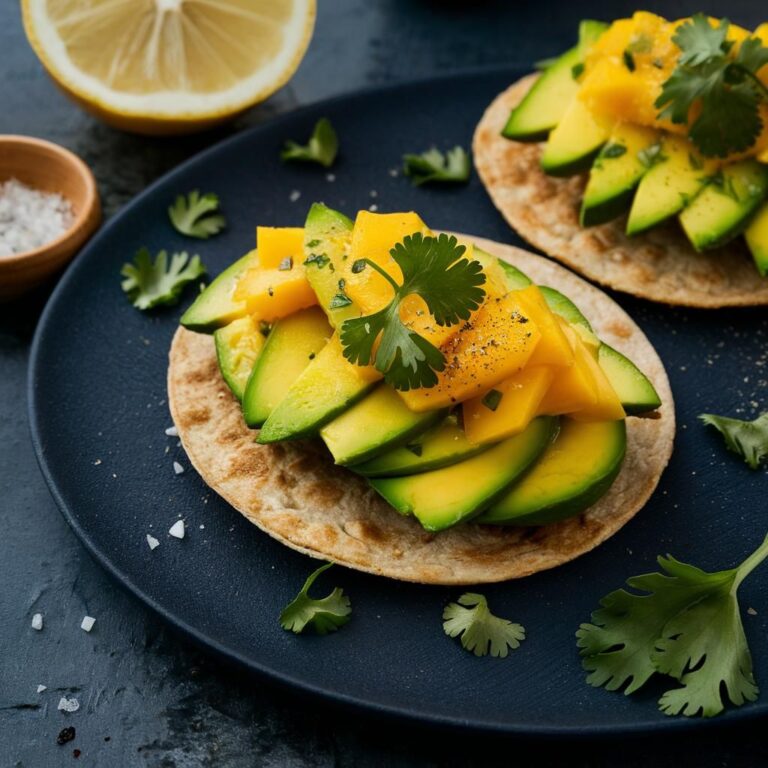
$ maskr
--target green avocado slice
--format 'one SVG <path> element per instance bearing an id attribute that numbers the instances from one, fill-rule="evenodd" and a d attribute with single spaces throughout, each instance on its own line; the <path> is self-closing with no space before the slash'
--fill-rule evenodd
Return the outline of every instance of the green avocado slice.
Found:
<path id="1" fill-rule="evenodd" d="M 446 417 L 446 409 L 417 413 L 410 410 L 392 387 L 382 383 L 368 395 L 320 429 L 320 435 L 333 456 L 336 463 L 342 465 L 356 464 L 371 459 L 407 442 L 434 426 Z"/>
<path id="2" fill-rule="evenodd" d="M 211 333 L 220 328 L 245 315 L 247 311 L 246 303 L 235 301 L 233 297 L 237 281 L 256 259 L 256 250 L 253 250 L 224 270 L 196 299 L 181 317 L 180 324 L 189 330 L 204 333 Z"/>
<path id="3" fill-rule="evenodd" d="M 760 275 L 764 277 L 768 276 L 768 204 L 764 204 L 757 212 L 745 231 L 745 238 L 754 261 Z"/>
<path id="4" fill-rule="evenodd" d="M 242 401 L 247 382 L 255 364 L 265 344 L 265 338 L 256 322 L 249 316 L 238 319 L 214 332 L 214 339 L 217 359 L 222 376 L 232 392 L 238 400 Z"/>
<path id="5" fill-rule="evenodd" d="M 263 424 L 285 396 L 288 389 L 326 345 L 332 333 L 325 315 L 318 307 L 310 307 L 278 320 L 272 328 L 260 355 L 247 382 L 242 401 L 244 419 L 249 427 L 257 427 Z"/>
<path id="6" fill-rule="evenodd" d="M 369 479 L 371 486 L 391 505 L 402 514 L 413 514 L 426 530 L 435 531 L 443 530 L 478 515 L 507 490 L 522 473 L 532 465 L 548 446 L 557 430 L 557 417 L 539 417 L 532 422 L 525 431 L 497 444 L 480 454 L 456 464 L 426 472 L 399 477 Z"/>
<path id="7" fill-rule="evenodd" d="M 598 500 L 607 492 L 620 470 L 626 450 L 626 426 L 624 421 L 586 423 L 563 418 L 557 437 L 535 464 L 501 499 L 496 502 L 477 521 L 481 523 L 525 526 L 546 524 L 579 514 Z"/>

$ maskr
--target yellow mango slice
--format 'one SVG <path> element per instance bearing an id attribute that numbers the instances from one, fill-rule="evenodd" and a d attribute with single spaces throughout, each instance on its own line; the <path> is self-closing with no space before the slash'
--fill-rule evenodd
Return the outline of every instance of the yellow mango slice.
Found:
<path id="1" fill-rule="evenodd" d="M 585 365 L 589 367 L 595 385 L 597 398 L 594 403 L 569 415 L 573 420 L 586 422 L 601 421 L 612 421 L 624 419 L 626 415 L 621 402 L 602 369 L 593 356 L 588 353 L 584 358 Z"/>
<path id="2" fill-rule="evenodd" d="M 361 210 L 356 217 L 350 250 L 349 266 L 358 259 L 369 259 L 378 265 L 398 283 L 402 283 L 402 273 L 396 262 L 391 257 L 389 252 L 395 244 L 403 240 L 405 236 L 419 232 L 425 235 L 430 235 L 431 231 L 417 214 L 412 212 L 385 214 L 379 214 Z M 370 267 L 354 274 L 350 269 L 345 273 L 347 295 L 359 306 L 363 314 L 369 314 L 380 309 L 391 301 L 393 293 L 392 287 L 387 280 Z"/>
<path id="3" fill-rule="evenodd" d="M 282 228 L 257 226 L 257 243 L 259 263 L 265 269 L 277 269 L 285 258 L 292 258 L 294 264 L 303 262 L 303 250 L 304 232 L 303 228 Z"/>
<path id="4" fill-rule="evenodd" d="M 515 292 L 515 297 L 522 307 L 526 315 L 532 319 L 541 332 L 541 338 L 528 362 L 529 367 L 542 365 L 567 367 L 573 365 L 574 355 L 570 344 L 562 329 L 560 320 L 549 308 L 543 295 L 535 284 Z"/>
<path id="5" fill-rule="evenodd" d="M 494 390 L 501 396 L 494 410 L 489 405 L 490 399 L 485 395 L 474 398 L 463 403 L 463 422 L 465 434 L 470 442 L 481 444 L 499 441 L 524 431 L 538 412 L 541 401 L 551 385 L 556 374 L 555 369 L 545 366 L 534 366 L 529 365 L 523 371 L 495 386 Z"/>
<path id="6" fill-rule="evenodd" d="M 457 333 L 440 347 L 446 361 L 446 368 L 438 374 L 438 382 L 434 387 L 413 389 L 399 393 L 408 407 L 415 411 L 423 411 L 452 405 L 479 395 L 523 369 L 541 338 L 541 333 L 534 322 L 527 317 L 515 297 L 515 291 L 500 297 L 489 297 L 468 323 L 461 325 Z"/>
<path id="7" fill-rule="evenodd" d="M 306 278 L 304 270 L 295 266 L 290 270 L 266 269 L 259 266 L 247 271 L 239 281 L 235 290 L 235 299 L 246 303 L 248 313 L 254 315 L 256 319 L 271 322 L 279 318 L 287 316 L 297 311 L 317 304 L 317 297 Z"/>

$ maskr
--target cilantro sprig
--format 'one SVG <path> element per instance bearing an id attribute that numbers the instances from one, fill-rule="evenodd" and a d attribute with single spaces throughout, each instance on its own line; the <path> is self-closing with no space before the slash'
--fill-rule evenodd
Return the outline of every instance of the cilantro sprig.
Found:
<path id="1" fill-rule="evenodd" d="M 185 286 L 207 273 L 198 255 L 190 257 L 187 252 L 173 253 L 169 264 L 167 251 L 161 250 L 153 262 L 150 252 L 147 248 L 141 248 L 135 256 L 133 263 L 125 263 L 120 271 L 124 279 L 120 285 L 136 309 L 145 310 L 161 305 L 173 305 L 177 303 Z"/>
<path id="2" fill-rule="evenodd" d="M 337 135 L 330 121 L 326 118 L 321 118 L 316 124 L 307 145 L 302 145 L 290 140 L 286 141 L 285 146 L 281 153 L 281 159 L 285 161 L 296 161 L 315 162 L 327 167 L 332 166 L 338 153 L 339 144 Z"/>
<path id="3" fill-rule="evenodd" d="M 753 420 L 750 421 L 710 414 L 702 414 L 698 417 L 703 423 L 714 427 L 723 435 L 726 446 L 729 450 L 740 455 L 751 469 L 758 469 L 762 461 L 768 457 L 768 411 Z"/>
<path id="4" fill-rule="evenodd" d="M 430 182 L 464 183 L 468 181 L 470 175 L 471 165 L 469 155 L 461 146 L 456 146 L 444 154 L 434 147 L 420 154 L 407 154 L 403 156 L 404 168 L 404 173 L 412 179 L 414 185 L 418 186 Z"/>
<path id="5" fill-rule="evenodd" d="M 226 223 L 224 216 L 218 213 L 219 203 L 219 197 L 212 193 L 201 195 L 197 189 L 185 195 L 178 195 L 175 201 L 168 209 L 168 215 L 175 229 L 182 234 L 201 239 L 207 239 L 211 236 L 217 234 L 225 227 Z"/>
<path id="6" fill-rule="evenodd" d="M 337 630 L 349 621 L 352 610 L 349 598 L 343 594 L 342 589 L 337 587 L 326 597 L 318 599 L 310 597 L 308 592 L 317 578 L 324 572 L 332 567 L 333 563 L 326 563 L 310 575 L 294 600 L 285 607 L 279 617 L 280 624 L 283 629 L 299 634 L 308 626 L 312 628 L 321 636 Z"/>
<path id="7" fill-rule="evenodd" d="M 489 653 L 495 657 L 507 657 L 509 649 L 516 650 L 525 638 L 525 629 L 521 625 L 495 616 L 490 612 L 486 598 L 478 593 L 466 593 L 459 597 L 457 603 L 449 603 L 443 611 L 443 629 L 449 637 L 459 637 L 463 647 L 477 656 L 484 656 Z"/>
<path id="8" fill-rule="evenodd" d="M 400 316 L 400 307 L 404 299 L 411 294 L 419 295 L 426 303 L 429 311 L 438 325 L 449 326 L 468 319 L 472 311 L 479 307 L 485 296 L 485 275 L 479 262 L 462 257 L 466 250 L 455 237 L 441 234 L 437 237 L 425 236 L 418 232 L 408 236 L 390 250 L 390 254 L 402 271 L 404 281 L 400 286 L 384 269 L 369 259 L 358 260 L 351 266 L 354 273 L 370 267 L 383 276 L 393 288 L 394 296 L 388 305 L 374 314 L 347 320 L 342 325 L 340 337 L 345 358 L 351 362 L 363 366 L 373 363 L 390 385 L 399 390 L 434 386 L 437 382 L 437 373 L 445 368 L 445 358 L 438 348 L 404 324 Z"/>
<path id="9" fill-rule="evenodd" d="M 667 675 L 681 684 L 663 693 L 658 706 L 665 714 L 712 717 L 723 711 L 728 700 L 736 706 L 756 699 L 759 691 L 753 675 L 751 658 L 740 615 L 737 591 L 742 582 L 768 555 L 768 535 L 759 548 L 734 569 L 710 573 L 669 556 L 657 558 L 662 571 L 629 578 L 627 584 L 635 593 L 620 588 L 600 600 L 600 608 L 592 613 L 592 623 L 582 624 L 576 635 L 589 685 L 614 691 L 624 688 L 627 695 L 637 691 L 656 673 Z"/>
<path id="10" fill-rule="evenodd" d="M 696 14 L 688 21 L 680 25 L 672 39 L 681 51 L 675 70 L 663 84 L 661 94 L 654 104 L 660 109 L 659 118 L 668 118 L 674 123 L 688 125 L 693 104 L 700 104 L 700 110 L 689 127 L 689 135 L 692 141 L 705 156 L 725 157 L 732 153 L 746 150 L 753 145 L 763 126 L 759 111 L 759 102 L 768 99 L 768 89 L 757 76 L 758 71 L 768 63 L 768 48 L 764 47 L 761 39 L 752 37 L 745 39 L 734 54 L 734 42 L 727 39 L 729 21 L 724 19 L 714 26 L 704 14 Z"/>

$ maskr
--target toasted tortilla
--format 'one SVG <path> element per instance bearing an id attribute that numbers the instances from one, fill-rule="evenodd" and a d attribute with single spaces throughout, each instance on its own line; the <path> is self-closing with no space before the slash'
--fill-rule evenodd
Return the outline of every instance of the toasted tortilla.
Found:
<path id="1" fill-rule="evenodd" d="M 446 585 L 475 584 L 519 578 L 562 564 L 592 549 L 617 531 L 641 509 L 652 494 L 671 455 L 675 430 L 674 404 L 666 372 L 650 342 L 627 314 L 606 294 L 551 261 L 516 248 L 460 234 L 487 251 L 518 266 L 537 283 L 554 287 L 569 296 L 592 322 L 600 338 L 631 357 L 652 380 L 663 402 L 656 419 L 627 419 L 627 453 L 623 468 L 608 493 L 585 513 L 564 521 L 536 528 L 484 526 L 469 522 L 437 534 L 426 532 L 414 518 L 401 516 L 350 470 L 336 466 L 320 440 L 258 445 L 243 420 L 240 407 L 218 371 L 213 338 L 179 328 L 171 345 L 168 383 L 170 410 L 187 455 L 206 483 L 259 528 L 288 546 L 313 557 L 330 560 L 358 570 L 407 581 Z"/>
<path id="2" fill-rule="evenodd" d="M 529 243 L 594 281 L 639 297 L 670 304 L 704 308 L 763 305 L 768 304 L 768 279 L 760 277 L 744 242 L 738 239 L 721 248 L 698 254 L 690 244 L 676 221 L 654 228 L 646 233 L 630 238 L 625 235 L 626 215 L 597 227 L 584 228 L 579 225 L 579 212 L 588 174 L 565 178 L 548 177 L 539 165 L 543 144 L 511 141 L 502 137 L 501 132 L 513 107 L 517 105 L 535 81 L 536 74 L 517 81 L 493 101 L 478 124 L 473 141 L 474 162 L 480 177 L 492 200 L 509 224 Z"/>

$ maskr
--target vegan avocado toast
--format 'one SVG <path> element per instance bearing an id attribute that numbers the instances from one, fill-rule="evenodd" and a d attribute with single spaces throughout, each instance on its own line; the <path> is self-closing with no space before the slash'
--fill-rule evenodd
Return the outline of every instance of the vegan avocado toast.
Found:
<path id="1" fill-rule="evenodd" d="M 520 79 L 493 101 L 476 129 L 473 148 L 477 170 L 497 209 L 527 241 L 595 281 L 635 295 L 671 304 L 706 307 L 768 304 L 768 23 L 753 31 L 699 14 L 673 22 L 648 12 L 611 22 L 582 21 L 577 45 L 545 65 L 543 73 Z"/>
<path id="2" fill-rule="evenodd" d="M 361 210 L 354 222 L 341 213 L 315 203 L 303 228 L 257 228 L 257 248 L 226 269 L 183 315 L 171 349 L 168 379 L 171 411 L 186 452 L 205 481 L 258 527 L 295 549 L 365 571 L 416 582 L 446 584 L 493 582 L 523 576 L 563 563 L 593 548 L 627 522 L 646 503 L 670 457 L 674 433 L 674 407 L 664 367 L 642 331 L 608 296 L 555 264 L 519 249 L 468 236 L 433 233 L 415 213 L 377 214 Z"/>

